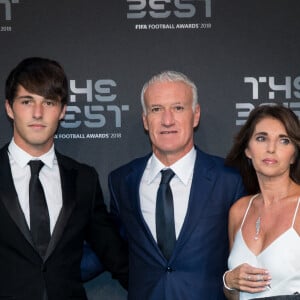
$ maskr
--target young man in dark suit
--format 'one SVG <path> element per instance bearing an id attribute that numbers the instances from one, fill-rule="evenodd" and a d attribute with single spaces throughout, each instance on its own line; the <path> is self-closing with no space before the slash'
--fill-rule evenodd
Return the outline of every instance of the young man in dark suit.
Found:
<path id="1" fill-rule="evenodd" d="M 106 210 L 96 170 L 59 153 L 54 149 L 54 136 L 60 121 L 65 116 L 68 94 L 67 79 L 63 69 L 56 61 L 38 57 L 25 59 L 12 70 L 6 81 L 6 111 L 13 124 L 13 137 L 10 143 L 0 149 L 0 298 L 22 300 L 46 300 L 87 299 L 81 280 L 80 267 L 84 239 L 88 242 L 99 257 L 102 263 L 123 286 L 127 287 L 127 248 L 120 238 Z M 36 174 L 34 170 L 36 165 L 38 169 Z"/>
<path id="2" fill-rule="evenodd" d="M 154 76 L 144 86 L 142 92 L 143 119 L 144 129 L 149 132 L 153 152 L 144 157 L 136 159 L 112 172 L 109 177 L 109 186 L 111 194 L 111 211 L 115 218 L 125 229 L 129 246 L 129 280 L 128 299 L 133 300 L 196 300 L 217 300 L 224 299 L 222 277 L 227 265 L 228 249 L 227 227 L 228 211 L 233 202 L 244 194 L 242 180 L 237 172 L 224 166 L 223 159 L 204 153 L 194 144 L 193 131 L 198 125 L 200 117 L 200 107 L 197 100 L 197 89 L 194 83 L 182 73 L 167 71 Z"/>

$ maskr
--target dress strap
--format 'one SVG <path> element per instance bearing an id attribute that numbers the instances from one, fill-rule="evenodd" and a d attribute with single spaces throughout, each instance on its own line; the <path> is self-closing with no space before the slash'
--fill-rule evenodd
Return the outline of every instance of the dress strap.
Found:
<path id="1" fill-rule="evenodd" d="M 249 202 L 248 206 L 245 213 L 241 224 L 241 229 L 243 225 L 249 210 L 253 201 L 259 194 L 257 194 L 253 196 L 252 197 Z"/>
<path id="2" fill-rule="evenodd" d="M 296 218 L 299 206 L 300 201 L 300 197 L 299 196 L 298 201 L 294 215 L 292 225 L 292 227 L 293 229 L 294 225 Z"/>

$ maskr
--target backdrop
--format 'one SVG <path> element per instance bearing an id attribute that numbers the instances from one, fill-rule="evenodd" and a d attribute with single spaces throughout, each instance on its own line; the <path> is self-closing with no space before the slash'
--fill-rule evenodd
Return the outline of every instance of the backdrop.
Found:
<path id="1" fill-rule="evenodd" d="M 233 136 L 247 117 L 250 110 L 262 103 L 284 103 L 300 116 L 300 58 L 299 51 L 300 0 L 88 0 L 0 0 L 0 86 L 3 100 L 0 111 L 0 147 L 9 141 L 12 133 L 4 111 L 4 82 L 11 69 L 22 59 L 29 56 L 41 56 L 58 60 L 66 70 L 70 83 L 70 100 L 67 114 L 56 136 L 56 143 L 58 150 L 79 160 L 95 166 L 98 171 L 104 194 L 108 203 L 107 175 L 114 168 L 150 151 L 150 145 L 141 121 L 140 91 L 144 82 L 157 72 L 168 69 L 180 71 L 188 75 L 198 85 L 201 108 L 201 121 L 194 140 L 202 150 L 225 157 L 231 145 Z M 106 272 L 86 284 L 89 299 L 121 299 L 126 299 L 126 293 Z"/>

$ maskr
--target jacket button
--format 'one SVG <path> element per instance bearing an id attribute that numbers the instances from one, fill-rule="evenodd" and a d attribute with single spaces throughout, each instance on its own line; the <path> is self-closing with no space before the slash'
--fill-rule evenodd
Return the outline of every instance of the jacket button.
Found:
<path id="1" fill-rule="evenodd" d="M 173 270 L 169 265 L 166 269 L 167 272 L 172 272 Z"/>

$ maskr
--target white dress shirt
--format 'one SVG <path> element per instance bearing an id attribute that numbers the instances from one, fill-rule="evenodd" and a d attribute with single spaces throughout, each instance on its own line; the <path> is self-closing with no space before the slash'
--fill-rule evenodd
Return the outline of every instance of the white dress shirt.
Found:
<path id="1" fill-rule="evenodd" d="M 50 218 L 50 232 L 52 233 L 62 206 L 62 193 L 60 175 L 57 160 L 55 155 L 54 146 L 46 153 L 40 157 L 33 157 L 16 145 L 13 139 L 8 148 L 9 152 L 8 154 L 14 183 L 22 210 L 25 216 L 27 223 L 30 229 L 29 190 L 29 184 L 31 173 L 28 163 L 30 160 L 39 159 L 43 161 L 44 165 L 39 173 L 39 177 L 44 190 Z"/>
<path id="2" fill-rule="evenodd" d="M 188 206 L 193 173 L 196 157 L 196 151 L 193 146 L 192 150 L 179 160 L 172 165 L 167 167 L 160 162 L 157 157 L 153 154 L 148 161 L 144 173 L 142 177 L 139 191 L 140 195 L 140 203 L 143 216 L 155 240 L 156 240 L 156 225 L 155 218 L 156 196 L 161 178 L 161 169 L 170 168 L 174 171 L 175 175 L 170 182 L 170 186 L 172 191 L 174 204 L 174 215 L 176 238 L 179 236 L 186 214 Z"/>

